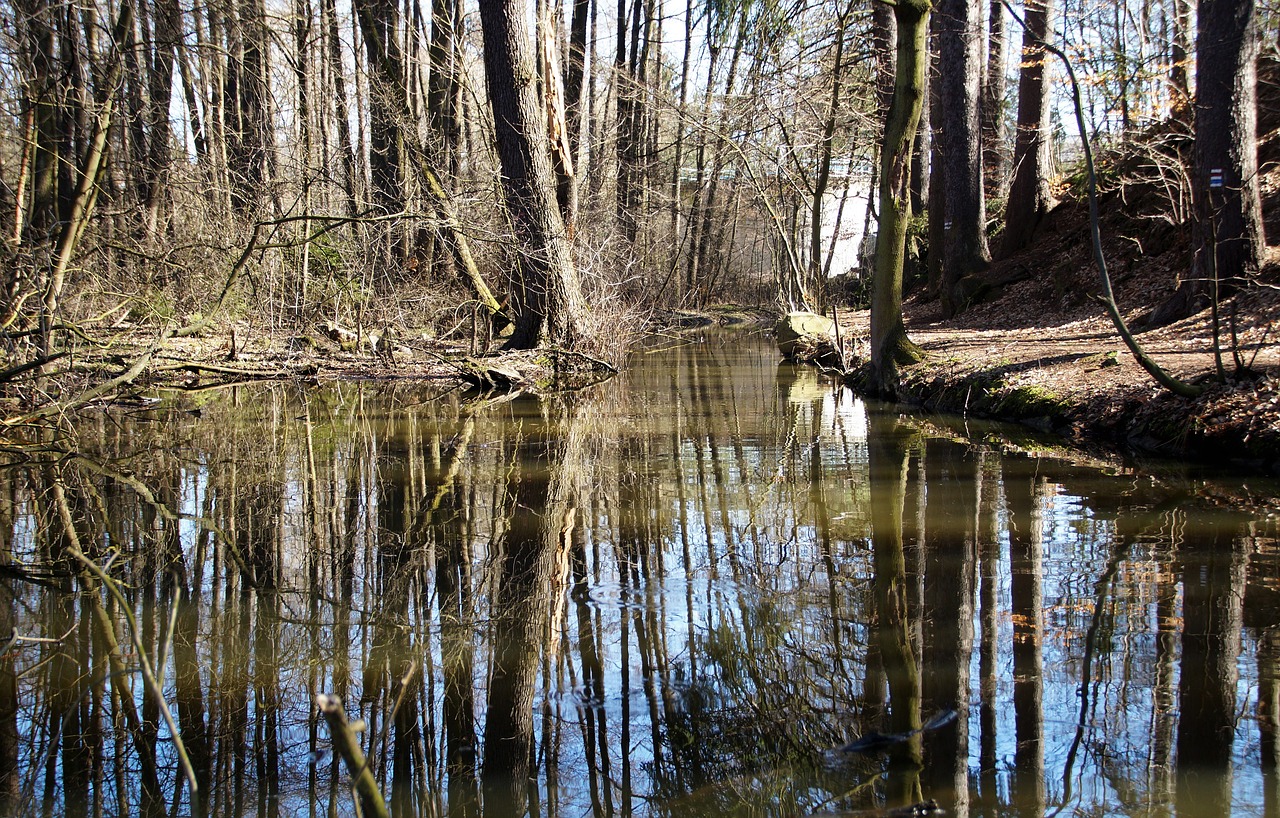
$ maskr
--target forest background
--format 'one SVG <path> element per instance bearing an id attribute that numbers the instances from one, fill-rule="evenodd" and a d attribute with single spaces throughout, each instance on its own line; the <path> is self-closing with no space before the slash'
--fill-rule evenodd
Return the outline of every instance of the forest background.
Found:
<path id="1" fill-rule="evenodd" d="M 872 276 L 883 139 L 896 59 L 895 16 L 903 7 L 868 1 L 691 0 L 547 3 L 378 0 L 52 2 L 19 0 L 0 6 L 0 228 L 5 238 L 0 322 L 8 362 L 0 380 L 21 408 L 38 403 L 85 373 L 112 388 L 136 377 L 186 338 L 212 339 L 229 360 L 254 347 L 287 362 L 327 345 L 389 358 L 483 348 L 557 343 L 616 364 L 636 332 L 670 311 L 719 304 L 828 311 L 833 301 L 865 304 Z M 1280 5 L 1216 0 L 1025 0 L 937 0 L 927 20 L 928 66 L 904 190 L 910 197 L 904 257 L 905 280 L 948 319 L 966 313 L 1019 278 L 998 265 L 1042 239 L 1047 217 L 1062 200 L 1082 200 L 1086 185 L 1064 66 L 1078 76 L 1084 127 L 1100 157 L 1103 190 L 1142 189 L 1139 247 L 1182 243 L 1186 263 L 1172 270 L 1147 323 L 1168 324 L 1206 307 L 1205 258 L 1215 259 L 1215 295 L 1265 284 L 1266 247 L 1259 205 L 1272 165 L 1257 163 L 1255 66 L 1273 89 Z M 1228 134 L 1227 197 L 1243 200 L 1246 247 L 1234 260 L 1221 209 L 1204 195 L 1209 169 L 1195 154 L 1206 122 L 1195 94 L 1207 82 L 1226 82 L 1220 105 L 1239 127 Z M 533 114 L 522 127 L 550 169 L 532 185 L 555 189 L 554 215 L 522 207 L 503 129 L 532 98 Z M 503 102 L 503 70 L 531 97 Z"/>

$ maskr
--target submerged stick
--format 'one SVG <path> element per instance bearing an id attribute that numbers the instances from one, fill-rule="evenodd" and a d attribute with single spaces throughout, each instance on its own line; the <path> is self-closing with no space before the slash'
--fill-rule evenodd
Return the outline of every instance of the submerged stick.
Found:
<path id="1" fill-rule="evenodd" d="M 360 747 L 356 731 L 348 720 L 339 697 L 319 693 L 316 697 L 316 704 L 330 730 L 335 752 L 343 758 L 354 781 L 353 788 L 358 795 L 361 814 L 375 818 L 389 818 L 389 812 L 372 771 Z"/>

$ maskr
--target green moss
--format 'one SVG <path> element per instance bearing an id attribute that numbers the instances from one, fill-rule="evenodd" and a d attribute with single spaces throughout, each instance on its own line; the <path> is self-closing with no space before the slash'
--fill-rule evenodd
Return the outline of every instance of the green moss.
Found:
<path id="1" fill-rule="evenodd" d="M 1013 419 L 1040 417 L 1055 417 L 1064 413 L 1070 406 L 1069 401 L 1050 390 L 1040 386 L 1029 385 L 1010 388 L 1000 394 L 993 409 L 999 415 Z"/>
<path id="2" fill-rule="evenodd" d="M 1081 364 L 1087 368 L 1105 368 L 1119 365 L 1118 351 L 1111 350 L 1110 351 L 1088 355 L 1081 359 Z"/>

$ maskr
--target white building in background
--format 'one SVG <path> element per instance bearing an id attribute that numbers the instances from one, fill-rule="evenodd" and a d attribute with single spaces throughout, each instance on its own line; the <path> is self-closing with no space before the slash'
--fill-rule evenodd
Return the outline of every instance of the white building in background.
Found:
<path id="1" fill-rule="evenodd" d="M 855 270 L 859 267 L 868 231 L 874 236 L 876 226 L 874 220 L 867 224 L 869 180 L 855 176 L 842 181 L 838 189 L 829 190 L 823 200 L 822 244 L 825 252 L 833 253 L 829 270 L 830 276 L 838 276 Z M 837 226 L 837 214 L 841 217 Z M 842 199 L 845 203 L 841 212 Z"/>

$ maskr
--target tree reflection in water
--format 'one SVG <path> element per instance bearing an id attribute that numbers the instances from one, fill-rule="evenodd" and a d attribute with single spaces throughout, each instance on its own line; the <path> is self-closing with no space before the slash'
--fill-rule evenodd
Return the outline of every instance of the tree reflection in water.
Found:
<path id="1" fill-rule="evenodd" d="M 643 355 L 622 378 L 586 393 L 550 398 L 434 398 L 408 386 L 346 384 L 309 391 L 266 387 L 198 393 L 157 412 L 87 415 L 73 436 L 10 442 L 0 480 L 0 815 L 348 815 L 355 809 L 350 782 L 311 703 L 319 691 L 341 696 L 392 814 L 452 816 L 796 815 L 891 809 L 934 799 L 951 814 L 1027 815 L 1051 812 L 1264 813 L 1280 804 L 1279 550 L 1272 520 L 1244 502 L 1223 513 L 1221 498 L 1269 496 L 1267 485 L 1161 478 L 1021 450 L 979 428 L 948 428 L 859 403 L 809 370 L 777 365 L 770 347 L 741 337 Z M 865 754 L 834 750 L 873 732 L 907 737 Z M 74 559 L 74 544 L 100 567 L 119 595 Z M 937 709 L 958 717 L 934 731 L 913 733 Z M 144 685 L 142 657 L 155 669 L 164 702 Z M 168 710 L 181 736 L 185 765 L 164 715 Z"/>

